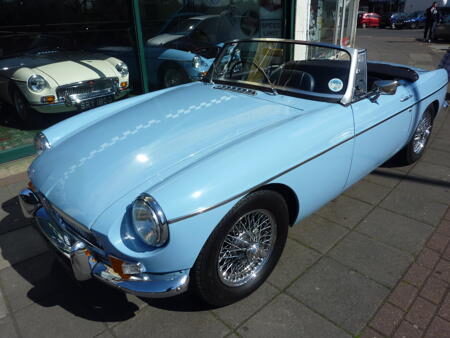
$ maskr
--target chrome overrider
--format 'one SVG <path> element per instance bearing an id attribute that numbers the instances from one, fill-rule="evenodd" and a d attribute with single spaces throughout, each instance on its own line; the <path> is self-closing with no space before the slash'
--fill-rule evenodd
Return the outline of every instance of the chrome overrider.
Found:
<path id="1" fill-rule="evenodd" d="M 19 199 L 22 211 L 25 217 L 35 219 L 37 227 L 44 236 L 60 254 L 65 257 L 70 264 L 75 278 L 80 281 L 84 281 L 94 277 L 109 285 L 125 292 L 148 298 L 159 298 L 170 297 L 184 292 L 188 289 L 189 277 L 189 269 L 165 274 L 155 274 L 143 272 L 135 275 L 124 275 L 114 270 L 107 254 L 100 248 L 85 240 L 67 226 L 61 218 L 59 219 L 46 210 L 45 203 L 30 189 L 23 189 L 19 195 Z"/>

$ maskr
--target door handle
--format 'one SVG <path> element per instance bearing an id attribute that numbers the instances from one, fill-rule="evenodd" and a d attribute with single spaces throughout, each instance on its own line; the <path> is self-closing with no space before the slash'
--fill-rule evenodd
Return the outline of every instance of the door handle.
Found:
<path id="1" fill-rule="evenodd" d="M 413 95 L 409 95 L 402 97 L 400 100 L 400 102 L 403 102 L 408 100 L 413 97 L 411 96 Z"/>

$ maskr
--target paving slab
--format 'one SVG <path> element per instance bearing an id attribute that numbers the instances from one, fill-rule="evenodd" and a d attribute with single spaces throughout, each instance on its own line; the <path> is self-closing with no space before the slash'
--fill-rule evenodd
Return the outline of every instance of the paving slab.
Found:
<path id="1" fill-rule="evenodd" d="M 209 311 L 189 312 L 185 312 L 169 311 L 149 306 L 144 309 L 131 319 L 120 324 L 113 328 L 114 334 L 119 337 L 175 337 L 223 337 L 232 331 Z"/>
<path id="2" fill-rule="evenodd" d="M 239 328 L 238 333 L 244 337 L 272 337 L 276 338 L 280 337 L 300 337 L 304 338 L 313 337 L 330 337 L 337 338 L 352 337 L 347 333 L 321 316 L 315 313 L 300 303 L 286 295 L 282 294 L 278 297 Z"/>
<path id="3" fill-rule="evenodd" d="M 354 232 L 345 237 L 336 247 L 332 249 L 328 255 L 343 264 L 354 269 L 380 283 L 390 287 L 394 287 L 396 283 L 408 267 L 412 261 L 412 257 L 399 250 L 374 240 L 366 236 Z"/>
<path id="4" fill-rule="evenodd" d="M 91 316 L 88 309 L 83 308 L 82 304 L 78 304 L 79 310 L 75 313 L 79 314 L 84 313 L 84 318 L 74 314 L 74 311 L 67 311 L 58 306 L 44 306 L 37 304 L 33 304 L 15 313 L 15 316 L 21 337 L 25 338 L 30 337 L 35 337 L 40 334 L 46 337 L 63 337 L 67 338 L 74 337 L 91 337 L 103 332 L 106 328 L 105 324 L 98 320 L 86 319 Z"/>
<path id="5" fill-rule="evenodd" d="M 342 226 L 341 226 L 334 222 L 319 216 L 313 215 L 291 228 L 289 232 L 289 237 L 294 239 L 309 247 L 317 250 L 322 253 L 329 251 L 339 240 L 347 234 L 349 230 Z"/>
<path id="6" fill-rule="evenodd" d="M 282 255 L 274 270 L 269 277 L 268 281 L 279 289 L 283 289 L 293 281 L 320 258 L 320 254 L 290 239 L 288 239 Z"/>
<path id="7" fill-rule="evenodd" d="M 4 296 L 6 297 L 13 312 L 25 307 L 35 302 L 40 301 L 55 292 L 70 292 L 74 282 L 58 263 L 52 253 L 48 252 L 7 268 L 0 270 L 0 283 L 3 288 Z"/>
<path id="8" fill-rule="evenodd" d="M 292 295 L 303 303 L 315 310 L 338 325 L 355 334 L 359 332 L 373 315 L 378 307 L 389 292 L 389 289 L 367 278 L 361 274 L 329 258 L 324 258 L 287 289 L 287 293 Z"/>
<path id="9" fill-rule="evenodd" d="M 343 193 L 348 196 L 368 203 L 374 205 L 376 205 L 388 195 L 391 190 L 390 188 L 377 184 L 371 182 L 366 180 L 362 180 Z"/>
<path id="10" fill-rule="evenodd" d="M 0 270 L 14 264 L 18 263 L 27 259 L 45 252 L 49 249 L 47 244 L 45 241 L 37 231 L 37 230 L 30 226 L 23 228 L 0 235 Z"/>
<path id="11" fill-rule="evenodd" d="M 10 316 L 6 316 L 8 317 L 0 318 L 0 336 L 7 338 L 17 338 L 20 336 L 18 336 L 16 328 L 14 327 L 13 320 Z"/>
<path id="12" fill-rule="evenodd" d="M 95 338 L 114 338 L 114 336 L 107 330 L 103 331 L 105 332 L 100 333 L 100 334 L 95 336 Z"/>
<path id="13" fill-rule="evenodd" d="M 432 226 L 406 217 L 381 208 L 375 208 L 358 226 L 356 230 L 389 245 L 413 255 L 417 254 L 422 248 L 434 229 Z"/>
<path id="14" fill-rule="evenodd" d="M 366 181 L 380 185 L 390 188 L 391 188 L 395 187 L 404 177 L 405 173 L 398 172 L 400 173 L 395 173 L 385 170 L 382 168 L 377 168 L 376 170 L 372 171 L 369 175 L 365 177 L 363 181 Z"/>
<path id="15" fill-rule="evenodd" d="M 446 183 L 450 183 L 450 172 L 449 168 L 444 166 L 431 163 L 425 162 L 420 161 L 411 171 L 411 175 L 415 175 L 417 179 L 425 184 L 426 183 L 430 185 L 443 186 L 447 186 Z M 423 180 L 425 177 L 429 181 Z M 450 156 L 450 153 L 447 155 Z M 450 150 L 450 144 L 449 147 Z"/>
<path id="16" fill-rule="evenodd" d="M 430 145 L 429 147 L 432 149 L 448 152 L 450 148 L 450 140 L 448 137 L 440 136 L 436 136 L 433 141 Z"/>
<path id="17" fill-rule="evenodd" d="M 438 165 L 442 165 L 450 168 L 450 157 L 448 153 L 449 152 L 433 149 L 430 148 L 424 153 L 422 157 L 422 161 L 433 163 Z"/>
<path id="18" fill-rule="evenodd" d="M 450 204 L 450 182 L 447 182 L 427 177 L 411 175 L 406 179 L 401 182 L 395 189 L 401 192 L 406 195 L 421 197 L 421 199 L 426 200 L 432 202 L 438 202 L 446 205 Z"/>
<path id="19" fill-rule="evenodd" d="M 8 232 L 28 226 L 32 225 L 33 220 L 23 217 L 19 203 L 19 202 L 16 196 L 13 197 L 5 200 L 4 201 L 0 200 L 0 235 L 4 233 Z"/>
<path id="20" fill-rule="evenodd" d="M 234 304 L 218 309 L 212 311 L 224 322 L 230 327 L 235 328 L 241 324 L 273 299 L 279 292 L 279 291 L 268 283 L 264 283 L 257 291 L 246 298 Z"/>
<path id="21" fill-rule="evenodd" d="M 410 194 L 405 194 L 404 189 L 396 189 L 389 194 L 389 196 L 379 205 L 382 207 L 389 210 L 415 219 L 429 224 L 435 226 L 437 225 L 444 214 L 448 206 L 442 202 L 432 201 L 429 200 L 426 195 L 422 195 L 420 191 L 414 191 L 409 189 Z"/>
<path id="22" fill-rule="evenodd" d="M 7 307 L 5 299 L 3 294 L 0 289 L 0 319 L 6 318 L 9 312 Z"/>
<path id="23" fill-rule="evenodd" d="M 335 222 L 347 228 L 351 229 L 355 227 L 369 212 L 373 207 L 373 206 L 367 203 L 342 195 L 329 203 L 318 211 L 316 214 L 327 219 Z"/>

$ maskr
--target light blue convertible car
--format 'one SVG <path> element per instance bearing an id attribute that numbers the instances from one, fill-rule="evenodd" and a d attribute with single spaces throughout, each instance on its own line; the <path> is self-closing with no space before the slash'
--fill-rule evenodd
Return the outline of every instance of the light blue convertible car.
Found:
<path id="1" fill-rule="evenodd" d="M 28 217 L 34 216 L 38 227 L 48 240 L 70 263 L 77 280 L 94 278 L 124 291 L 146 297 L 167 297 L 192 289 L 206 302 L 218 306 L 237 301 L 257 289 L 273 270 L 283 250 L 289 228 L 315 211 L 390 158 L 410 164 L 421 156 L 428 141 L 436 114 L 444 106 L 447 89 L 447 73 L 443 70 L 427 71 L 394 64 L 366 62 L 366 51 L 323 44 L 276 39 L 237 40 L 226 44 L 203 82 L 191 83 L 132 98 L 85 112 L 43 131 L 35 138 L 39 155 L 29 169 L 30 186 L 20 193 L 22 209 Z"/>

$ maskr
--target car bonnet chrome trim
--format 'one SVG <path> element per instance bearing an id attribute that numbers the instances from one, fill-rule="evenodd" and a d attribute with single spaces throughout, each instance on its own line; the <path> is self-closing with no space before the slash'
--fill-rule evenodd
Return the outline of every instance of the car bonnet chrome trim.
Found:
<path id="1" fill-rule="evenodd" d="M 202 208 L 189 214 L 168 220 L 168 224 L 173 224 L 192 217 L 209 211 L 224 205 L 236 199 L 244 196 L 251 192 L 256 190 L 276 179 L 297 168 L 321 156 L 326 153 L 355 138 L 366 132 L 387 121 L 409 109 L 416 105 L 420 102 L 426 99 L 435 94 L 447 86 L 447 83 L 441 87 L 437 90 L 397 113 L 396 113 L 372 126 L 354 135 L 315 155 L 310 158 L 303 161 L 260 183 L 242 192 L 224 200 L 223 201 L 209 207 Z"/>
<path id="2" fill-rule="evenodd" d="M 254 90 L 241 87 L 234 86 L 228 85 L 219 84 L 212 87 L 215 89 L 227 90 L 230 91 L 240 93 L 254 96 L 255 94 L 256 96 L 256 91 Z"/>

